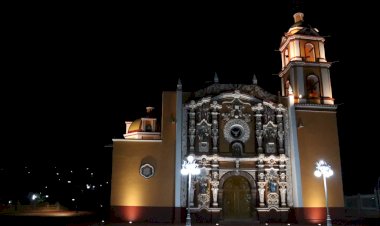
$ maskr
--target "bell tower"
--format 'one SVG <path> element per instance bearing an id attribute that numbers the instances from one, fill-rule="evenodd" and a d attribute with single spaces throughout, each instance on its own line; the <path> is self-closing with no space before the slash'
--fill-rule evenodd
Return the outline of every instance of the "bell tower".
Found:
<path id="1" fill-rule="evenodd" d="M 314 175 L 314 171 L 316 162 L 323 160 L 331 164 L 335 175 L 329 179 L 329 197 L 328 204 L 333 219 L 340 219 L 344 214 L 344 201 L 339 144 L 337 121 L 336 113 L 337 109 L 332 94 L 330 75 L 330 69 L 331 63 L 326 60 L 324 44 L 325 39 L 319 35 L 319 31 L 304 22 L 304 14 L 298 11 L 294 16 L 294 23 L 282 38 L 280 48 L 282 63 L 282 68 L 279 74 L 282 87 L 282 95 L 287 102 L 289 121 L 289 152 L 292 175 L 293 202 L 291 206 L 294 208 L 297 220 L 312 223 L 320 223 L 326 207 L 323 184 Z"/>
<path id="2" fill-rule="evenodd" d="M 294 23 L 282 38 L 280 48 L 282 63 L 282 69 L 279 75 L 281 78 L 282 92 L 282 96 L 288 96 L 293 93 L 295 103 L 301 103 L 324 104 L 333 105 L 334 101 L 332 94 L 329 69 L 332 64 L 326 61 L 324 43 L 325 39 L 319 35 L 319 30 L 304 23 L 304 15 L 302 12 L 298 12 L 293 15 L 294 19 Z"/>

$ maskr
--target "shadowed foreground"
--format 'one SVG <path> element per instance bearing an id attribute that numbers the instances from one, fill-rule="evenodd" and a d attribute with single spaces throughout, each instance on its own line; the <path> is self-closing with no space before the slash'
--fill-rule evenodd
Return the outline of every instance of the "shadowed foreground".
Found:
<path id="1" fill-rule="evenodd" d="M 28 226 L 32 225 L 45 226 L 98 226 L 102 225 L 113 226 L 128 226 L 132 225 L 143 226 L 184 226 L 185 223 L 178 224 L 160 223 L 145 223 L 133 222 L 132 224 L 126 223 L 110 223 L 103 217 L 92 212 L 80 211 L 57 211 L 53 212 L 48 212 L 44 213 L 38 212 L 34 212 L 14 214 L 0 214 L 0 226 L 19 226 L 23 225 Z M 333 222 L 333 226 L 342 226 L 340 225 L 349 226 L 380 226 L 380 218 L 373 218 L 371 219 L 355 219 Z M 288 223 L 269 223 L 269 224 L 254 222 L 256 223 L 248 222 L 238 222 L 220 222 L 218 226 L 231 226 L 235 225 L 244 226 L 288 226 Z M 214 226 L 218 224 L 204 223 L 193 223 L 192 226 Z M 315 224 L 291 224 L 291 226 L 300 226 L 313 225 Z"/>

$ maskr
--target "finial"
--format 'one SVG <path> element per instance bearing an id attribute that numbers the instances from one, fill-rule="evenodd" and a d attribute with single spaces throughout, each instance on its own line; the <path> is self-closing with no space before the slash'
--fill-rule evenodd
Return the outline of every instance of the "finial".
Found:
<path id="1" fill-rule="evenodd" d="M 304 14 L 302 12 L 298 12 L 293 15 L 295 23 L 305 20 L 302 18 L 304 18 Z"/>
<path id="2" fill-rule="evenodd" d="M 214 79 L 214 83 L 219 83 L 219 79 L 217 74 L 215 71 Z"/>
<path id="3" fill-rule="evenodd" d="M 178 78 L 177 89 L 178 90 L 182 90 L 182 84 L 180 78 Z"/>
<path id="4" fill-rule="evenodd" d="M 256 75 L 254 73 L 252 81 L 253 85 L 257 85 L 258 82 L 257 79 Z"/>

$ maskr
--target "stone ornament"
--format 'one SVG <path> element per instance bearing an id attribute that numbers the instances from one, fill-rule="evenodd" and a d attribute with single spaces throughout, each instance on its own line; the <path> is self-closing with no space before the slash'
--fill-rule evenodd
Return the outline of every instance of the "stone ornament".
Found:
<path id="1" fill-rule="evenodd" d="M 154 167 L 152 165 L 148 164 L 145 164 L 140 167 L 140 175 L 147 179 L 151 178 L 154 174 Z"/>
<path id="2" fill-rule="evenodd" d="M 240 141 L 244 143 L 249 139 L 250 134 L 250 130 L 248 125 L 244 120 L 240 119 L 231 119 L 225 124 L 224 129 L 224 136 L 226 140 L 230 143 L 233 141 L 239 140 Z"/>

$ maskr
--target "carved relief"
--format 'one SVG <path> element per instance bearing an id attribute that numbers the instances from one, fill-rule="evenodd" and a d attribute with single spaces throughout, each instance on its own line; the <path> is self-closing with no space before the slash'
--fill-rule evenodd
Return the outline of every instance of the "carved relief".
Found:
<path id="1" fill-rule="evenodd" d="M 223 93 L 218 96 L 213 95 L 213 98 L 202 98 L 199 102 L 192 101 L 186 108 L 186 114 L 184 114 L 185 128 L 183 133 L 186 137 L 183 151 L 196 151 L 196 158 L 200 165 L 206 170 L 208 175 L 196 177 L 196 181 L 191 184 L 191 198 L 192 211 L 202 209 L 209 211 L 215 211 L 220 205 L 223 209 L 223 184 L 226 178 L 234 176 L 243 176 L 250 181 L 252 202 L 252 206 L 256 206 L 265 210 L 271 208 L 277 211 L 290 205 L 291 195 L 290 166 L 288 157 L 286 155 L 289 148 L 288 119 L 287 111 L 282 105 L 268 102 L 258 103 L 260 101 L 254 97 L 236 91 L 232 93 Z M 248 122 L 254 119 L 255 138 L 251 142 L 258 142 L 255 146 L 259 156 L 251 156 L 248 160 L 240 155 L 245 147 L 249 147 L 247 143 L 250 136 L 250 128 Z M 219 125 L 221 119 L 226 121 L 223 129 L 223 134 L 226 140 L 230 145 L 231 150 L 235 150 L 233 155 L 224 156 L 218 155 L 218 151 L 220 143 L 219 136 Z M 186 206 L 186 185 L 185 181 L 185 189 L 181 189 L 181 205 Z M 254 161 L 255 168 L 248 170 L 244 168 L 247 161 Z M 222 114 L 219 110 L 228 110 Z M 224 99 L 223 106 L 219 105 Z M 228 103 L 224 100 L 232 100 Z M 219 162 L 223 168 L 219 168 Z M 253 116 L 249 114 L 252 110 Z"/>
<path id="2" fill-rule="evenodd" d="M 270 121 L 265 125 L 263 126 L 264 132 L 265 149 L 265 153 L 272 154 L 277 153 L 277 146 L 276 142 L 277 134 L 277 125 L 276 125 L 271 121 Z"/>
<path id="3" fill-rule="evenodd" d="M 238 140 L 244 143 L 249 139 L 250 134 L 250 130 L 248 125 L 244 120 L 238 119 L 231 119 L 225 124 L 224 129 L 224 136 L 226 140 L 230 143 L 235 140 Z"/>
<path id="4" fill-rule="evenodd" d="M 210 200 L 210 196 L 207 192 L 207 194 L 199 194 L 198 197 L 198 207 L 201 208 L 208 208 L 209 206 Z"/>
<path id="5" fill-rule="evenodd" d="M 229 111 L 230 112 L 222 113 L 222 115 L 224 120 L 227 121 L 234 118 L 236 119 L 240 119 L 243 118 L 246 122 L 250 122 L 251 118 L 251 114 L 245 112 L 246 106 L 250 106 L 251 105 L 250 103 L 246 103 L 240 100 L 240 99 L 236 97 L 230 102 L 223 102 L 223 103 Z M 234 94 L 238 95 L 239 97 L 240 93 L 237 89 Z"/>
<path id="6" fill-rule="evenodd" d="M 269 193 L 267 196 L 267 203 L 268 207 L 273 206 L 274 206 L 278 207 L 279 205 L 279 195 L 276 193 Z"/>
<path id="7" fill-rule="evenodd" d="M 189 117 L 189 130 L 188 128 L 189 134 L 189 145 L 190 151 L 191 153 L 194 149 L 195 133 L 195 113 L 193 108 L 190 108 Z"/>
<path id="8" fill-rule="evenodd" d="M 276 109 L 273 103 L 265 102 L 265 101 L 263 102 L 264 108 L 264 115 L 263 113 L 264 124 L 266 124 L 271 121 L 274 122 L 275 122 L 275 115 Z"/>
<path id="9" fill-rule="evenodd" d="M 202 99 L 201 101 L 197 103 L 198 108 L 197 115 L 197 121 L 201 121 L 204 120 L 208 122 L 210 119 L 210 113 L 208 104 L 207 104 L 208 102 Z"/>
<path id="10" fill-rule="evenodd" d="M 209 138 L 211 129 L 211 125 L 209 123 L 208 124 L 204 118 L 200 123 L 197 124 L 197 128 L 198 142 L 199 152 L 208 152 L 209 150 Z"/>

